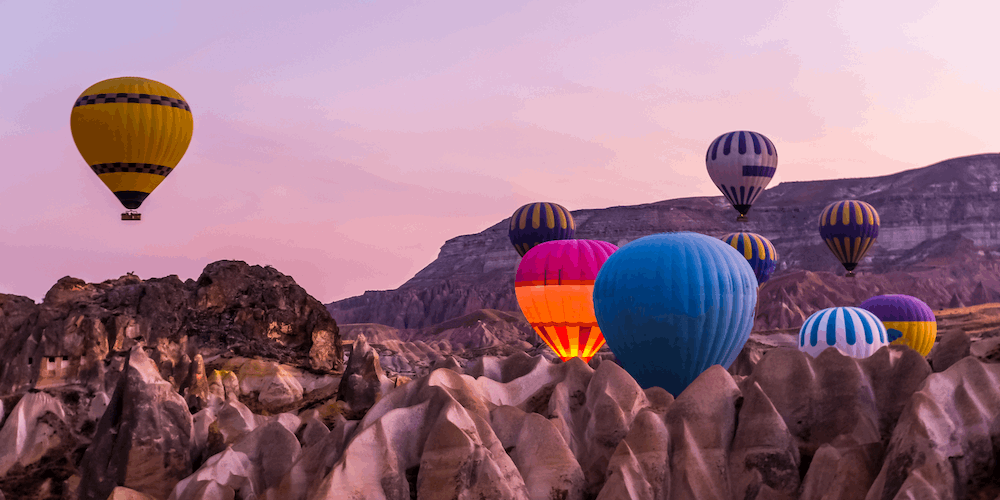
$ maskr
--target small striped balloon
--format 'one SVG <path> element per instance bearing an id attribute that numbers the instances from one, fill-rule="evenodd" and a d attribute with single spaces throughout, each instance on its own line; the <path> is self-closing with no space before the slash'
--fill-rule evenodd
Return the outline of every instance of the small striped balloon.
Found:
<path id="1" fill-rule="evenodd" d="M 835 307 L 821 310 L 811 315 L 803 324 L 799 333 L 799 350 L 807 353 L 817 358 L 827 347 L 834 347 L 846 355 L 858 359 L 867 358 L 889 342 L 886 329 L 881 320 L 869 311 L 854 307 Z"/>
<path id="2" fill-rule="evenodd" d="M 516 210 L 510 219 L 509 238 L 516 251 L 523 257 L 531 248 L 541 243 L 549 241 L 573 239 L 575 232 L 575 225 L 571 213 L 560 204 L 545 202 L 528 203 Z"/>
<path id="3" fill-rule="evenodd" d="M 713 182 L 737 211 L 739 215 L 736 221 L 745 221 L 747 213 L 756 199 L 769 183 L 776 172 L 778 157 L 774 144 L 762 134 L 750 131 L 733 131 L 721 135 L 711 143 L 706 153 L 706 168 Z"/>
<path id="4" fill-rule="evenodd" d="M 853 276 L 853 272 L 857 265 L 864 257 L 869 248 L 874 245 L 878 235 L 880 222 L 878 213 L 873 206 L 863 201 L 853 200 L 844 200 L 827 205 L 821 213 L 819 219 L 819 231 L 822 238 L 830 250 L 843 265 L 848 272 L 848 276 Z"/>
<path id="5" fill-rule="evenodd" d="M 778 257 L 776 251 L 770 241 L 759 234 L 747 232 L 736 232 L 722 237 L 721 239 L 741 253 L 747 260 L 754 271 L 758 284 L 761 285 L 767 281 L 775 270 Z"/>

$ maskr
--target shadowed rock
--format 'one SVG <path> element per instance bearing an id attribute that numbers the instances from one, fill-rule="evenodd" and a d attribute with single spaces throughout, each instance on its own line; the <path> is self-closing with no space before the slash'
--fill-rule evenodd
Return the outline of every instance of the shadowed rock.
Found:
<path id="1" fill-rule="evenodd" d="M 797 446 L 782 418 L 758 383 L 746 385 L 742 393 L 742 402 L 738 411 L 739 418 L 729 457 L 730 485 L 734 498 L 752 498 L 763 487 L 768 487 L 776 496 L 791 499 L 796 498 L 799 486 L 799 470 L 800 458 Z"/>
<path id="2" fill-rule="evenodd" d="M 192 473 L 192 446 L 193 420 L 186 403 L 160 375 L 155 365 L 140 348 L 132 348 L 124 373 L 98 426 L 95 440 L 87 450 L 82 461 L 79 494 L 81 500 L 105 500 L 116 486 L 124 486 L 157 498 L 166 498 L 176 483 Z"/>
<path id="3" fill-rule="evenodd" d="M 866 498 L 872 500 L 891 498 L 989 498 L 1000 494 L 1000 469 L 997 458 L 1000 452 L 1000 364 L 987 364 L 967 356 L 942 372 L 930 375 L 899 418 L 881 468 Z"/>
<path id="4" fill-rule="evenodd" d="M 60 401 L 45 393 L 28 393 L 17 403 L 0 431 L 0 477 L 6 475 L 9 470 L 16 465 L 23 467 L 29 466 L 39 461 L 51 450 L 62 445 L 66 446 L 67 433 L 66 414 Z"/>
<path id="5" fill-rule="evenodd" d="M 267 490 L 276 488 L 297 458 L 300 451 L 300 447 L 295 435 L 276 420 L 242 437 L 239 441 L 212 457 L 194 474 L 177 483 L 170 496 L 169 500 L 207 500 L 214 497 L 206 496 L 206 491 L 233 491 L 238 498 L 264 498 Z"/>
<path id="6" fill-rule="evenodd" d="M 359 419 L 395 384 L 386 377 L 379 363 L 379 355 L 367 342 L 364 335 L 358 335 L 337 392 L 337 399 L 347 404 L 346 416 L 350 419 Z"/>
<path id="7" fill-rule="evenodd" d="M 933 346 L 932 351 L 927 355 L 934 372 L 942 372 L 946 370 L 951 366 L 971 354 L 971 342 L 968 335 L 964 332 L 960 331 L 954 331 L 943 334 L 940 340 Z"/>

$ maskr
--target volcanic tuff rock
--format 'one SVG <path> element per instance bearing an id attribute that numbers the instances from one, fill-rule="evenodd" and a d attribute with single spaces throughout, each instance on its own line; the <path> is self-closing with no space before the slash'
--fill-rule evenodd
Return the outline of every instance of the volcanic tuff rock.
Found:
<path id="1" fill-rule="evenodd" d="M 192 473 L 192 455 L 197 452 L 192 445 L 193 421 L 185 401 L 160 374 L 156 366 L 140 346 L 135 346 L 129 353 L 125 371 L 97 428 L 96 437 L 81 461 L 81 478 L 79 496 L 81 500 L 99 500 L 107 498 L 116 486 L 125 486 L 157 498 L 164 498 L 178 481 Z"/>
<path id="2" fill-rule="evenodd" d="M 0 344 L 13 347 L 0 351 L 0 395 L 21 393 L 32 387 L 57 386 L 81 382 L 98 390 L 110 391 L 115 385 L 114 370 L 109 370 L 109 361 L 122 358 L 134 345 L 147 345 L 155 350 L 150 355 L 162 374 L 179 391 L 196 382 L 191 360 L 199 351 L 205 356 L 232 352 L 267 358 L 312 370 L 327 371 L 342 368 L 343 354 L 337 326 L 321 303 L 306 293 L 293 279 L 269 267 L 251 266 L 239 261 L 221 261 L 209 264 L 198 279 L 181 282 L 175 275 L 143 281 L 132 274 L 95 284 L 67 276 L 57 281 L 40 305 L 24 297 L 0 294 Z"/>
<path id="3" fill-rule="evenodd" d="M 816 358 L 789 347 L 767 348 L 747 377 L 736 377 L 715 365 L 675 398 L 661 388 L 642 389 L 617 363 L 598 362 L 596 370 L 576 358 L 561 364 L 519 353 L 506 358 L 482 357 L 462 375 L 444 367 L 387 392 L 357 423 L 336 417 L 330 432 L 307 444 L 271 423 L 269 440 L 249 440 L 260 428 L 206 462 L 199 472 L 177 484 L 172 499 L 206 499 L 222 493 L 240 498 L 330 499 L 339 498 L 527 498 L 537 499 L 698 498 L 923 498 L 993 498 L 1000 493 L 997 457 L 1000 452 L 1000 365 L 968 356 L 937 374 L 921 356 L 906 346 L 886 346 L 870 358 L 855 361 L 831 348 Z M 260 449 L 280 441 L 283 459 L 272 465 L 275 476 L 267 476 Z"/>
<path id="4" fill-rule="evenodd" d="M 943 341 L 935 368 L 906 346 L 887 346 L 866 360 L 853 360 L 830 348 L 816 359 L 796 350 L 794 333 L 754 334 L 729 372 L 712 366 L 676 398 L 660 388 L 641 389 L 624 369 L 601 354 L 586 364 L 575 358 L 566 363 L 522 351 L 510 356 L 444 357 L 429 374 L 383 386 L 384 377 L 377 377 L 380 396 L 370 409 L 349 415 L 338 394 L 324 390 L 339 385 L 337 377 L 312 374 L 266 360 L 234 357 L 193 372 L 209 371 L 207 406 L 193 414 L 149 354 L 160 350 L 135 346 L 113 397 L 78 386 L 51 387 L 4 402 L 14 406 L 2 429 L 3 463 L 14 464 L 0 484 L 10 498 L 38 499 L 67 498 L 78 489 L 86 499 L 142 494 L 179 500 L 238 499 L 409 498 L 524 498 L 580 500 L 587 498 L 895 498 L 995 498 L 1000 492 L 1000 425 L 1000 303 L 938 312 Z M 239 401 L 293 381 L 304 393 L 289 412 L 268 415 L 264 406 L 255 410 Z M 380 359 L 358 336 L 349 373 L 376 381 Z"/>
<path id="5" fill-rule="evenodd" d="M 693 231 L 717 237 L 740 229 L 768 236 L 780 255 L 779 271 L 761 291 L 779 296 L 772 309 L 756 322 L 759 329 L 796 327 L 819 306 L 813 303 L 798 303 L 783 296 L 782 291 L 814 276 L 840 290 L 850 287 L 836 284 L 844 271 L 820 238 L 816 229 L 818 213 L 829 203 L 848 198 L 864 200 L 876 207 L 881 217 L 880 238 L 858 270 L 866 277 L 874 272 L 879 280 L 867 287 L 885 293 L 908 293 L 913 287 L 930 292 L 925 296 L 917 294 L 935 309 L 948 307 L 954 297 L 967 304 L 985 302 L 1000 295 L 1000 194 L 1000 154 L 985 154 L 954 159 L 884 177 L 781 183 L 764 192 L 749 213 L 749 223 L 735 223 L 735 212 L 721 196 L 670 200 L 644 205 L 573 211 L 577 238 L 605 240 L 620 246 L 639 237 L 666 231 Z M 520 258 L 507 239 L 509 218 L 478 234 L 455 237 L 445 242 L 437 259 L 396 290 L 371 292 L 326 305 L 339 323 L 378 323 L 399 328 L 427 327 L 483 308 L 517 311 L 513 287 L 514 274 Z M 855 305 L 865 298 L 836 305 Z M 984 290 L 972 295 L 981 282 Z"/>

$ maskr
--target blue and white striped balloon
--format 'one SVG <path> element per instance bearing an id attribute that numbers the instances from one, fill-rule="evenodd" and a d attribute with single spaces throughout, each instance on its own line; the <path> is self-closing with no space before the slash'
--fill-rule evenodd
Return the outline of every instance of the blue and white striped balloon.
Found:
<path id="1" fill-rule="evenodd" d="M 845 355 L 858 359 L 867 358 L 889 342 L 884 324 L 872 313 L 864 309 L 853 307 L 835 307 L 821 310 L 811 315 L 800 328 L 798 349 L 816 357 L 828 347 L 835 347 Z"/>

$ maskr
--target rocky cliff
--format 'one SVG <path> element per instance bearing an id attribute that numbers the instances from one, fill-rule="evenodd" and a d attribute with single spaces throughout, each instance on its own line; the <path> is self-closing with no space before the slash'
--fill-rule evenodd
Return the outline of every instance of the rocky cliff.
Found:
<path id="1" fill-rule="evenodd" d="M 764 192 L 749 213 L 749 223 L 736 223 L 734 211 L 721 196 L 669 200 L 650 204 L 573 211 L 578 238 L 609 241 L 620 246 L 639 237 L 667 231 L 691 231 L 717 236 L 744 229 L 770 238 L 781 258 L 776 276 L 760 292 L 780 299 L 769 308 L 797 307 L 800 311 L 780 322 L 767 315 L 757 321 L 756 329 L 797 327 L 803 318 L 820 307 L 806 299 L 805 303 L 779 300 L 790 292 L 781 287 L 797 288 L 812 272 L 822 283 L 842 281 L 843 269 L 818 236 L 817 216 L 828 203 L 849 198 L 865 200 L 878 210 L 881 218 L 880 237 L 858 269 L 862 275 L 884 275 L 879 284 L 866 287 L 886 293 L 904 292 L 913 285 L 935 290 L 924 299 L 934 308 L 984 302 L 976 298 L 999 296 L 1000 280 L 995 250 L 1000 244 L 1000 154 L 987 154 L 950 159 L 930 166 L 881 177 L 781 183 Z M 484 308 L 517 311 L 512 279 L 520 259 L 507 238 L 508 219 L 480 233 L 456 237 L 444 243 L 438 258 L 395 291 L 373 291 L 326 305 L 339 323 L 378 323 L 399 328 L 422 328 Z M 951 269 L 953 253 L 963 268 Z M 924 274 L 907 279 L 917 268 Z"/>
<path id="2" fill-rule="evenodd" d="M 330 371 L 342 367 L 343 356 L 338 327 L 320 302 L 306 293 L 293 279 L 269 267 L 251 266 L 239 261 L 221 261 L 208 264 L 198 280 L 180 281 L 176 275 L 145 280 L 131 274 L 96 284 L 65 276 L 50 289 L 40 305 L 25 297 L 0 294 L 0 340 L 6 347 L 0 353 L 0 395 L 18 394 L 32 388 L 78 384 L 85 380 L 94 390 L 111 389 L 117 383 L 112 377 L 105 381 L 104 374 L 117 374 L 127 352 L 135 345 L 143 345 L 155 351 L 153 358 L 162 373 L 179 390 L 186 388 L 196 352 L 208 356 L 252 355 L 318 371 Z"/>

